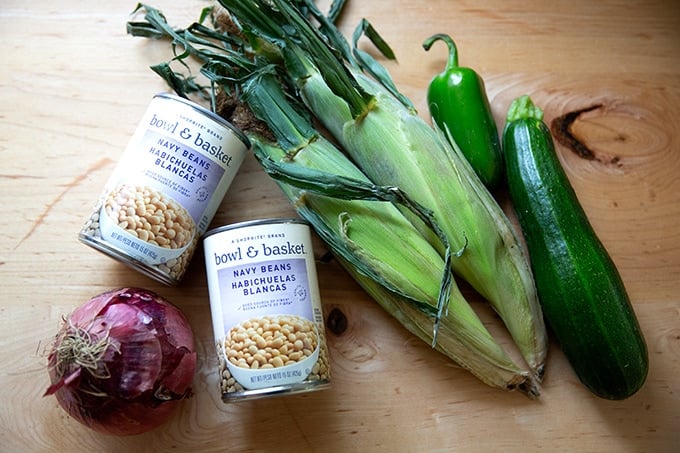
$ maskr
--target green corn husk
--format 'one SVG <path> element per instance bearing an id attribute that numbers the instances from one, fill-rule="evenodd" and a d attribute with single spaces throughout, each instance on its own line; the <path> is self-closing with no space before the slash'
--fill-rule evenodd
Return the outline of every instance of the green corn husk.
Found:
<path id="1" fill-rule="evenodd" d="M 311 223 L 314 229 L 330 247 L 338 261 L 374 300 L 413 334 L 450 358 L 489 386 L 510 390 L 518 389 L 534 399 L 540 394 L 539 385 L 534 375 L 514 363 L 491 335 L 455 285 L 447 301 L 447 311 L 440 321 L 435 340 L 433 326 L 434 311 L 437 304 L 437 277 L 444 267 L 444 262 L 438 254 L 405 217 L 391 205 L 375 206 L 381 202 L 346 201 L 312 194 L 283 183 L 278 183 L 300 215 Z M 253 141 L 253 145 L 258 153 L 285 158 L 278 149 Z M 352 260 L 347 260 L 338 243 L 355 253 Z M 359 271 L 366 265 L 381 278 L 369 277 L 368 273 Z M 429 312 L 415 306 L 426 303 L 432 308 Z M 399 292 L 388 290 L 392 286 L 400 288 Z M 302 152 L 298 161 L 307 160 Z M 364 266 L 357 266 L 357 260 L 361 260 Z M 415 284 L 415 292 L 407 292 Z M 399 293 L 410 294 L 406 298 Z"/>
<path id="2" fill-rule="evenodd" d="M 280 0 L 265 1 L 249 0 L 219 0 L 249 32 L 280 47 L 291 82 L 296 85 L 305 104 L 334 137 L 367 177 L 375 184 L 397 186 L 421 205 L 434 212 L 435 218 L 453 248 L 466 248 L 461 257 L 453 261 L 454 270 L 488 300 L 503 320 L 528 365 L 538 375 L 542 375 L 547 349 L 547 336 L 530 269 L 508 220 L 489 192 L 483 186 L 459 150 L 449 146 L 441 131 L 432 128 L 414 112 L 413 108 L 383 86 L 363 76 L 356 76 L 357 68 L 347 66 L 341 59 L 342 53 L 332 49 L 291 3 Z"/>
<path id="3" fill-rule="evenodd" d="M 345 189 L 338 177 L 365 183 L 368 188 L 373 185 L 350 160 L 326 139 L 314 133 L 294 111 L 286 108 L 283 97 L 269 78 L 258 78 L 244 86 L 244 98 L 259 117 L 269 124 L 284 125 L 277 130 L 278 143 L 274 144 L 250 134 L 253 152 L 267 170 L 275 167 L 279 185 L 303 218 L 307 219 L 329 246 L 341 264 L 370 295 L 408 330 L 446 355 L 490 386 L 506 389 L 519 389 L 533 398 L 539 395 L 538 383 L 533 375 L 515 364 L 491 335 L 455 285 L 451 285 L 446 302 L 447 310 L 442 317 L 437 330 L 432 329 L 441 289 L 438 276 L 448 271 L 440 254 L 400 211 L 390 202 L 341 199 L 335 193 Z M 308 181 L 309 190 L 284 182 L 286 179 Z M 296 174 L 291 175 L 293 166 Z"/>

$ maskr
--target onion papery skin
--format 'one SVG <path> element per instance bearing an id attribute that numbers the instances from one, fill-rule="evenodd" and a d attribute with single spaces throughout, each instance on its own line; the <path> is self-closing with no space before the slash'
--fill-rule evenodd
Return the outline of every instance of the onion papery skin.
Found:
<path id="1" fill-rule="evenodd" d="M 191 386 L 196 368 L 196 356 L 193 332 L 185 315 L 175 305 L 153 292 L 138 288 L 122 288 L 97 295 L 77 308 L 65 319 L 48 356 L 48 368 L 51 384 L 44 395 L 54 394 L 61 407 L 76 420 L 97 431 L 117 435 L 141 434 L 157 427 L 169 419 L 183 400 L 191 396 Z M 107 346 L 98 348 L 83 345 L 98 344 Z M 77 338 L 78 345 L 72 346 L 73 338 Z M 88 355 L 83 354 L 83 350 L 96 353 Z M 89 358 L 76 360 L 76 356 Z"/>

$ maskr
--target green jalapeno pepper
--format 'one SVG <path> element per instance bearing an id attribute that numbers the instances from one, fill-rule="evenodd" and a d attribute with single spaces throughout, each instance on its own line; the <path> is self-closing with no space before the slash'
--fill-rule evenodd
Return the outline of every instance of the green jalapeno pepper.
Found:
<path id="1" fill-rule="evenodd" d="M 423 47 L 427 52 L 435 41 L 442 40 L 447 44 L 449 49 L 448 61 L 445 70 L 433 78 L 428 88 L 427 98 L 430 114 L 436 125 L 453 139 L 484 184 L 491 189 L 499 185 L 503 177 L 504 168 L 500 142 L 495 121 L 493 117 L 482 78 L 472 69 L 459 66 L 456 45 L 450 36 L 443 34 L 434 34 L 423 43 Z"/>

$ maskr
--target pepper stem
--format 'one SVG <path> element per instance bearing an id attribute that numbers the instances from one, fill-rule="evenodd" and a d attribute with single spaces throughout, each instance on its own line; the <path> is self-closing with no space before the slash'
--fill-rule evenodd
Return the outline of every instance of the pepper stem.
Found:
<path id="1" fill-rule="evenodd" d="M 428 52 L 430 48 L 436 41 L 440 40 L 443 41 L 447 44 L 449 53 L 446 68 L 448 70 L 458 67 L 458 57 L 457 48 L 454 41 L 449 35 L 440 33 L 434 35 L 427 39 L 423 43 L 423 48 Z"/>

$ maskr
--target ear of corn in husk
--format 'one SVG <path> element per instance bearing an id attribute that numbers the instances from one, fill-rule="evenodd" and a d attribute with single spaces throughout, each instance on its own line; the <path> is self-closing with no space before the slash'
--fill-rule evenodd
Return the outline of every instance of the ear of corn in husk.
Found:
<path id="1" fill-rule="evenodd" d="M 290 126 L 275 144 L 256 136 L 250 136 L 255 155 L 278 181 L 281 187 L 303 218 L 307 219 L 330 247 L 340 262 L 363 288 L 386 310 L 411 332 L 451 358 L 490 386 L 508 389 L 518 388 L 532 397 L 539 394 L 538 383 L 534 376 L 514 363 L 490 334 L 453 281 L 447 296 L 447 310 L 443 315 L 436 331 L 432 328 L 441 289 L 438 277 L 447 271 L 447 266 L 441 255 L 401 212 L 391 202 L 371 200 L 381 193 L 346 156 L 327 140 L 308 129 L 303 118 L 285 106 L 285 101 L 269 78 L 258 78 L 244 88 L 244 99 L 264 122 Z M 348 180 L 365 185 L 367 194 L 359 199 L 339 198 L 336 192 L 344 190 Z M 311 134 L 305 137 L 301 129 Z M 285 151 L 280 143 L 288 144 Z"/>

